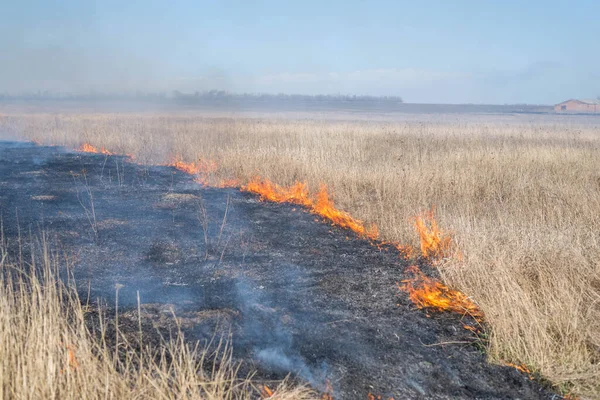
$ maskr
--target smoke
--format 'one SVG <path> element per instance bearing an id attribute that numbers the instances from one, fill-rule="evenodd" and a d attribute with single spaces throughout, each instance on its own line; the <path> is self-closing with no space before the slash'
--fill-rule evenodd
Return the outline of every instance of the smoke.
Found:
<path id="1" fill-rule="evenodd" d="M 262 286 L 245 279 L 239 279 L 236 284 L 238 303 L 243 315 L 243 328 L 245 341 L 244 345 L 252 347 L 253 356 L 265 370 L 286 375 L 291 373 L 309 382 L 313 387 L 323 389 L 324 382 L 327 375 L 328 367 L 324 362 L 318 366 L 311 366 L 300 354 L 295 343 L 291 325 L 286 325 L 283 321 L 287 315 L 285 309 L 286 303 L 282 301 L 275 301 L 274 297 L 268 295 Z M 283 274 L 297 274 L 292 268 L 282 267 Z M 303 324 L 310 323 L 303 319 Z"/>
<path id="2" fill-rule="evenodd" d="M 293 372 L 309 381 L 313 384 L 315 380 L 305 361 L 297 355 L 291 355 L 285 354 L 290 352 L 290 348 L 274 347 L 267 348 L 256 350 L 256 358 L 268 367 L 285 372 Z"/>

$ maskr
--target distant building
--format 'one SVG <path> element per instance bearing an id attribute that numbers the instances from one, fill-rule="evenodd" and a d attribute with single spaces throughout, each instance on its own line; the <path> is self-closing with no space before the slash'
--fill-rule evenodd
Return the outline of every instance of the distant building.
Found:
<path id="1" fill-rule="evenodd" d="M 600 100 L 582 100 L 572 99 L 555 105 L 554 108 L 555 112 L 559 112 L 566 113 L 570 112 L 577 113 L 600 113 Z"/>

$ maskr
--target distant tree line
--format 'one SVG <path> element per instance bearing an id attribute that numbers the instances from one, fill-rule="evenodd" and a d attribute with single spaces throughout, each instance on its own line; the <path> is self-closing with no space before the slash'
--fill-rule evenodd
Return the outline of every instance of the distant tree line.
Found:
<path id="1" fill-rule="evenodd" d="M 248 93 L 238 94 L 220 90 L 211 90 L 203 92 L 196 92 L 192 94 L 187 94 L 176 91 L 173 92 L 173 98 L 180 100 L 194 101 L 194 99 L 199 100 L 213 100 L 236 99 L 240 99 L 262 101 L 290 101 L 294 102 L 299 101 L 332 102 L 388 102 L 403 103 L 402 97 L 392 96 L 347 95 L 339 94 L 324 94 L 312 95 L 292 94 L 278 93 L 280 94 L 257 93 Z"/>
<path id="2" fill-rule="evenodd" d="M 0 94 L 0 100 L 43 100 L 88 101 L 137 101 L 160 102 L 170 102 L 190 104 L 212 102 L 228 102 L 239 101 L 262 102 L 316 103 L 320 102 L 329 103 L 353 103 L 392 103 L 397 104 L 403 102 L 402 98 L 397 96 L 380 96 L 358 95 L 328 94 L 311 95 L 291 94 L 246 93 L 240 94 L 222 90 L 198 91 L 191 93 L 186 93 L 176 90 L 171 93 L 159 92 L 105 93 L 92 91 L 84 94 L 61 93 L 46 91 L 41 91 L 17 94 Z"/>

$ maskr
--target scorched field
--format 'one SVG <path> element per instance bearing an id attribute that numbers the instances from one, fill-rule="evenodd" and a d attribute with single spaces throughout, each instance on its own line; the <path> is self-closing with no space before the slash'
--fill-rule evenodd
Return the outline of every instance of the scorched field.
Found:
<path id="1" fill-rule="evenodd" d="M 174 112 L 165 113 L 49 112 L 0 110 L 0 133 L 5 137 L 26 139 L 38 143 L 21 162 L 28 166 L 30 185 L 43 179 L 34 165 L 42 165 L 43 174 L 64 173 L 59 188 L 74 190 L 70 213 L 81 213 L 80 231 L 68 240 L 64 229 L 60 240 L 88 255 L 86 274 L 100 282 L 91 297 L 103 295 L 113 309 L 120 290 L 108 285 L 112 275 L 101 271 L 106 255 L 124 241 L 104 232 L 129 223 L 139 237 L 150 242 L 143 256 L 147 262 L 168 264 L 170 273 L 156 273 L 163 282 L 177 281 L 173 265 L 185 265 L 187 277 L 194 265 L 213 266 L 227 283 L 215 288 L 209 279 L 203 284 L 222 321 L 236 321 L 239 312 L 245 324 L 228 329 L 233 338 L 231 359 L 254 359 L 258 365 L 257 384 L 244 381 L 244 388 L 257 387 L 256 392 L 267 399 L 275 386 L 266 381 L 297 373 L 280 391 L 301 390 L 287 398 L 309 397 L 311 390 L 296 385 L 308 384 L 321 396 L 348 398 L 383 396 L 497 397 L 546 393 L 521 383 L 520 390 L 504 392 L 500 383 L 473 384 L 472 392 L 459 391 L 470 361 L 480 369 L 483 382 L 496 373 L 478 359 L 476 353 L 501 370 L 518 368 L 540 385 L 551 386 L 557 393 L 594 398 L 600 395 L 600 119 L 580 116 L 455 114 L 448 115 L 278 114 Z M 423 352 L 409 356 L 418 368 L 402 367 L 405 379 L 385 378 L 364 371 L 381 365 L 381 372 L 393 376 L 396 347 L 393 328 L 410 325 L 442 336 L 423 337 Z M 450 350 L 458 365 L 445 368 L 448 392 L 429 381 L 407 377 L 427 371 L 423 360 L 444 358 L 435 351 L 454 346 L 463 350 Z M 26 235 L 6 226 L 42 216 L 37 211 L 17 219 L 13 209 L 34 196 L 61 196 L 56 193 L 28 193 L 28 197 L 0 197 L 5 228 L 20 245 Z M 150 391 L 148 382 L 166 392 L 170 373 L 165 366 L 144 372 L 153 379 L 130 378 Z M 163 242 L 144 232 L 143 215 L 134 214 L 136 200 L 140 209 L 154 210 L 152 230 L 169 232 Z M 149 276 L 123 260 L 142 256 L 122 247 L 123 282 Z M 267 277 L 272 277 L 268 301 L 238 299 L 265 290 L 242 286 Z M 121 300 L 140 316 L 145 312 L 134 292 L 123 290 Z M 11 182 L 6 174 L 20 158 L 5 151 L 0 182 Z M 60 377 L 79 367 L 65 338 L 57 338 L 70 360 Z M 125 196 L 124 188 L 139 193 L 163 185 L 176 189 L 148 192 L 146 197 Z M 198 338 L 216 337 L 220 329 L 191 328 Z M 180 314 L 189 320 L 196 300 L 181 304 Z M 269 336 L 247 323 L 250 318 L 272 328 Z M 179 346 L 167 359 L 194 358 Z M 7 251 L 2 263 L 19 264 L 17 253 Z M 226 371 L 210 379 L 226 381 L 241 371 Z M 398 315 L 399 309 L 420 313 L 427 320 Z M 133 361 L 120 372 L 151 368 Z M 65 146 L 57 162 L 48 146 Z M 293 266 L 306 266 L 305 256 L 312 253 L 310 273 Z M 192 208 L 196 228 L 181 215 Z M 295 323 L 301 320 L 320 327 L 312 331 Z M 440 334 L 445 329 L 461 329 L 457 337 Z M 93 365 L 94 370 L 116 372 L 110 365 Z M 0 340 L 8 353 L 7 327 Z M 51 221 L 50 210 L 68 212 L 44 207 L 44 219 Z M 93 359 L 99 351 L 78 350 Z M 119 329 L 110 338 L 119 348 Z M 281 343 L 275 349 L 267 346 L 269 339 Z M 137 319 L 128 322 L 135 337 Z M 121 206 L 121 217 L 107 217 Z M 250 281 L 236 279 L 241 270 Z M 90 324 L 88 317 L 81 316 L 80 324 Z M 80 161 L 64 158 L 79 153 Z M 301 346 L 291 354 L 286 346 Z M 369 285 L 353 287 L 358 280 Z M 397 339 L 410 348 L 414 343 Z M 343 354 L 357 357 L 349 362 Z M 73 273 L 81 281 L 83 272 Z"/>

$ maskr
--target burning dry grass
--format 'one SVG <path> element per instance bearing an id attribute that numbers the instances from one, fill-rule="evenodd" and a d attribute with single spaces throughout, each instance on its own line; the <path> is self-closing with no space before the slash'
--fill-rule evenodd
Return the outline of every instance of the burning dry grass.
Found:
<path id="1" fill-rule="evenodd" d="M 366 228 L 362 221 L 356 219 L 347 213 L 336 208 L 328 193 L 327 188 L 324 184 L 321 184 L 317 193 L 313 196 L 309 195 L 308 187 L 306 183 L 297 182 L 288 187 L 283 187 L 266 180 L 262 180 L 258 178 L 254 178 L 247 184 L 242 186 L 241 190 L 259 195 L 261 199 L 273 202 L 297 204 L 306 207 L 312 212 L 324 218 L 334 224 L 343 228 L 351 230 L 361 236 L 369 238 L 374 240 L 378 238 L 378 231 L 375 225 Z"/>
<path id="2" fill-rule="evenodd" d="M 88 143 L 84 143 L 77 149 L 80 151 L 90 153 L 99 153 L 107 155 L 111 155 L 114 154 L 104 148 L 103 147 L 99 149 L 92 145 Z"/>
<path id="3" fill-rule="evenodd" d="M 320 183 L 335 191 L 336 208 L 355 221 L 379 226 L 382 239 L 422 248 L 431 245 L 414 235 L 414 216 L 435 206 L 439 225 L 454 232 L 457 247 L 449 252 L 463 256 L 447 258 L 437 264 L 446 284 L 462 291 L 477 303 L 490 327 L 490 358 L 524 364 L 572 392 L 600 397 L 600 174 L 600 131 L 598 119 L 523 116 L 439 117 L 429 119 L 408 116 L 405 122 L 360 120 L 344 121 L 344 116 L 326 120 L 210 117 L 183 113 L 167 115 L 122 114 L 56 115 L 29 114 L 8 116 L 3 119 L 4 130 L 46 143 L 64 144 L 74 148 L 88 142 L 116 153 L 133 153 L 141 163 L 168 163 L 178 153 L 182 162 L 212 161 L 219 167 L 208 178 L 211 184 L 239 182 L 252 192 L 253 184 L 269 186 L 276 202 L 282 196 L 312 209 L 317 203 Z M 436 228 L 423 218 L 424 228 L 444 249 L 445 237 L 434 234 Z"/>
<path id="4" fill-rule="evenodd" d="M 413 265 L 408 268 L 408 272 L 413 275 L 412 278 L 402 281 L 402 285 L 399 285 L 399 289 L 408 292 L 410 298 L 417 307 L 422 308 L 428 308 L 440 311 L 447 311 L 470 315 L 474 318 L 479 319 L 483 318 L 483 314 L 476 304 L 469 298 L 461 292 L 451 289 L 442 283 L 423 274 L 418 267 Z"/>
<path id="5" fill-rule="evenodd" d="M 118 347 L 108 345 L 106 325 L 112 322 L 101 316 L 105 323 L 99 332 L 92 333 L 86 323 L 85 310 L 78 298 L 75 290 L 60 283 L 57 273 L 59 266 L 44 244 L 41 259 L 25 264 L 23 260 L 11 261 L 4 247 L 0 248 L 0 397 L 6 399 L 230 399 L 255 399 L 261 393 L 251 380 L 238 378 L 236 365 L 231 361 L 231 352 L 225 345 L 210 353 L 186 344 L 181 335 L 169 340 L 158 349 L 130 342 L 124 335 L 117 339 Z M 303 387 L 294 387 L 284 382 L 275 386 L 273 400 L 318 399 L 317 394 Z"/>

